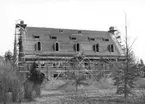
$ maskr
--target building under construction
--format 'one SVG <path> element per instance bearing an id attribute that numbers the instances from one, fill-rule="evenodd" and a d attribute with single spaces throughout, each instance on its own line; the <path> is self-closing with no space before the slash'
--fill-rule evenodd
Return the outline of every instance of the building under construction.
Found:
<path id="1" fill-rule="evenodd" d="M 120 43 L 120 37 L 114 27 L 110 27 L 109 30 L 105 31 L 93 31 L 87 30 L 65 29 L 54 28 L 32 27 L 26 25 L 28 24 L 24 24 L 24 21 L 20 21 L 20 22 L 16 24 L 15 31 L 15 39 L 14 50 L 15 62 L 18 66 L 21 72 L 22 71 L 27 71 L 32 63 L 35 61 L 38 65 L 38 68 L 42 71 L 46 73 L 50 77 L 51 77 L 55 74 L 62 73 L 66 72 L 70 66 L 68 63 L 71 58 L 78 55 L 84 55 L 83 60 L 80 61 L 80 63 L 84 69 L 88 69 L 88 65 L 90 66 L 89 71 L 94 70 L 98 70 L 96 69 L 101 68 L 103 70 L 110 70 L 113 64 L 109 65 L 108 61 L 112 63 L 118 61 L 123 61 L 124 59 L 124 52 Z"/>

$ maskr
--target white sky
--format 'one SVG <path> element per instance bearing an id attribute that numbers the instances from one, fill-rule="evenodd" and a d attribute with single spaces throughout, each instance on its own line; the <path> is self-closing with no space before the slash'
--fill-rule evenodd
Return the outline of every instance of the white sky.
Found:
<path id="1" fill-rule="evenodd" d="M 130 43 L 132 43 L 133 42 L 135 38 L 137 38 L 135 42 L 132 47 L 134 51 L 136 56 L 139 58 L 143 58 L 144 62 L 145 60 L 145 26 L 145 1 L 143 0 L 0 0 L 0 32 L 1 30 L 0 39 L 0 55 L 4 55 L 4 53 L 8 50 L 14 51 L 13 50 L 14 34 L 15 22 L 16 20 L 21 19 L 29 26 L 45 27 L 62 28 L 78 29 L 101 30 L 108 31 L 109 27 L 111 26 L 115 26 L 121 33 L 122 37 L 124 37 L 125 33 L 125 28 L 124 30 L 125 24 L 125 18 L 124 13 L 125 11 L 127 15 L 128 33 Z"/>

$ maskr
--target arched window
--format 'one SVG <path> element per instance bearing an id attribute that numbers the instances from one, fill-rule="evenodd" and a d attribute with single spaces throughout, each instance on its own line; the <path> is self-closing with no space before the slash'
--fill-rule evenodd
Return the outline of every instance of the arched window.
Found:
<path id="1" fill-rule="evenodd" d="M 99 44 L 94 44 L 93 47 L 93 51 L 95 52 L 99 52 Z"/>
<path id="2" fill-rule="evenodd" d="M 57 41 L 54 45 L 54 51 L 59 51 L 60 50 L 60 46 L 58 42 Z"/>
<path id="3" fill-rule="evenodd" d="M 39 42 L 35 44 L 35 51 L 41 51 L 42 47 L 41 46 L 41 42 Z"/>
<path id="4" fill-rule="evenodd" d="M 110 52 L 114 52 L 114 48 L 113 44 L 109 44 L 111 45 L 108 45 L 108 51 Z"/>
<path id="5" fill-rule="evenodd" d="M 78 43 L 77 42 L 74 46 L 74 50 L 77 52 L 81 51 L 80 50 L 80 44 Z"/>

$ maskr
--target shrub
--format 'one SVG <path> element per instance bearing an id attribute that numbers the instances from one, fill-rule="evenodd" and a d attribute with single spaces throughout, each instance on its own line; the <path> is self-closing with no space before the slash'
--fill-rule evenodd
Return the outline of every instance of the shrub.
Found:
<path id="1" fill-rule="evenodd" d="M 7 93 L 11 92 L 12 94 L 12 101 L 17 101 L 18 99 L 16 98 L 20 98 L 17 96 L 19 96 L 20 88 L 20 81 L 17 74 L 18 74 L 17 71 L 17 67 L 16 67 L 9 62 L 4 62 L 0 63 L 0 92 L 1 98 L 0 96 L 0 101 L 3 101 L 5 104 L 7 99 L 8 99 L 7 97 Z"/>

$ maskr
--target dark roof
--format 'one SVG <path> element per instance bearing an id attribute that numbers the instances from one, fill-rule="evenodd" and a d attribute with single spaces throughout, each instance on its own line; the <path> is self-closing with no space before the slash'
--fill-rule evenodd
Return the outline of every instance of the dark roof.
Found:
<path id="1" fill-rule="evenodd" d="M 34 39 L 32 37 L 33 35 L 37 35 L 42 36 L 42 37 L 45 42 L 49 41 L 50 40 L 46 37 L 44 36 L 57 36 L 60 41 L 64 41 L 66 44 L 69 40 L 70 41 L 68 37 L 74 35 L 78 37 L 78 40 L 77 41 L 89 42 L 88 39 L 89 38 L 94 38 L 99 39 L 96 41 L 101 43 L 100 44 L 104 45 L 106 47 L 105 44 L 114 44 L 116 48 L 116 51 L 118 51 L 111 54 L 109 52 L 109 55 L 121 55 L 122 53 L 122 51 L 120 45 L 119 46 L 117 42 L 113 37 L 113 36 L 110 32 L 106 31 L 102 31 L 86 30 L 70 29 L 54 28 L 38 27 L 26 27 L 26 33 L 27 31 L 26 35 L 27 39 L 29 38 L 30 40 Z M 109 42 L 105 43 L 107 42 L 99 41 L 103 39 L 102 38 L 108 38 L 109 40 Z M 100 56 L 101 54 L 105 55 L 107 53 L 101 53 L 100 51 Z M 30 44 L 29 40 L 27 40 L 27 44 L 29 42 Z M 80 38 L 79 37 L 79 36 L 84 36 Z M 50 43 L 47 44 L 50 45 Z M 106 50 L 102 51 L 105 52 L 105 51 Z M 61 53 L 60 51 L 59 54 Z M 108 48 L 104 48 L 106 49 Z"/>
<path id="2" fill-rule="evenodd" d="M 71 31 L 78 31 L 91 32 L 109 32 L 107 31 L 100 31 L 94 30 L 80 29 L 70 29 L 66 28 L 68 29 L 64 28 L 53 28 L 49 27 L 51 28 L 43 27 L 37 27 L 27 26 L 26 29 L 30 29 L 34 28 L 32 29 L 36 28 L 35 29 L 48 30 L 58 30 Z"/>
<path id="3" fill-rule="evenodd" d="M 26 28 L 27 32 L 27 35 L 30 35 L 28 36 L 36 34 L 37 35 L 46 35 L 44 36 L 48 35 L 52 35 L 57 36 L 61 34 L 62 34 L 62 37 L 76 35 L 82 35 L 86 37 L 95 37 L 93 36 L 98 37 L 109 37 L 109 32 L 107 31 L 101 31 L 87 30 L 70 29 L 55 28 L 51 28 L 37 27 L 28 27 Z"/>

